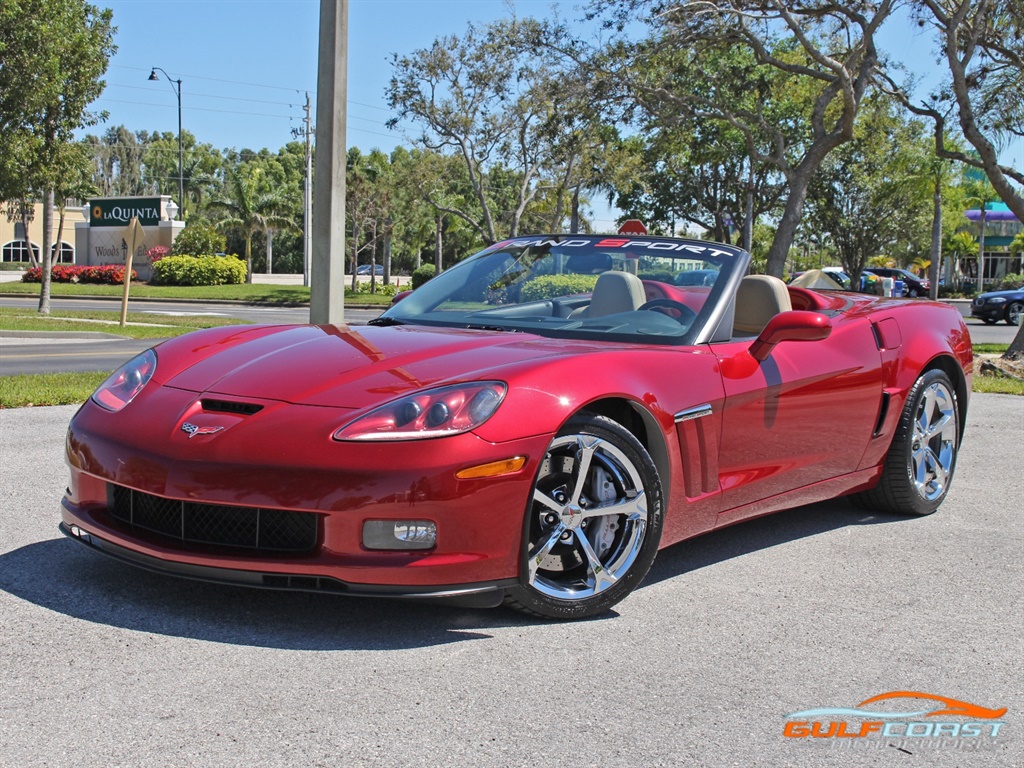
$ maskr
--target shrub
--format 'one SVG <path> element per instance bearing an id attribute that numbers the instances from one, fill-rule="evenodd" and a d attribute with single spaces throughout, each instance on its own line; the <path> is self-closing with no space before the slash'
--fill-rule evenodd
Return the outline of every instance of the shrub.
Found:
<path id="1" fill-rule="evenodd" d="M 234 256 L 219 257 L 215 256 L 167 256 L 153 265 L 153 275 L 151 280 L 152 284 L 192 286 L 236 284 L 244 283 L 246 275 L 246 264 Z"/>
<path id="2" fill-rule="evenodd" d="M 395 284 L 385 285 L 378 281 L 375 287 L 375 295 L 379 295 L 383 297 L 392 297 L 396 294 L 398 289 Z M 370 283 L 367 281 L 357 283 L 356 293 L 363 294 L 370 294 Z"/>
<path id="3" fill-rule="evenodd" d="M 125 265 L 82 266 L 57 264 L 51 268 L 51 281 L 58 283 L 74 283 L 120 285 L 124 284 Z M 42 267 L 32 267 L 23 275 L 22 281 L 28 283 L 42 283 Z M 137 279 L 137 272 L 133 269 L 130 276 L 133 280 Z"/>
<path id="4" fill-rule="evenodd" d="M 173 243 L 171 250 L 172 255 L 203 256 L 209 256 L 219 253 L 223 253 L 226 249 L 226 236 L 216 231 L 212 226 L 195 224 L 184 227 L 186 228 L 178 234 Z"/>
<path id="5" fill-rule="evenodd" d="M 520 301 L 535 301 L 562 296 L 592 292 L 597 281 L 598 275 L 565 274 L 567 275 L 559 275 L 541 276 L 525 284 L 522 288 L 520 295 Z"/>
<path id="6" fill-rule="evenodd" d="M 171 249 L 166 246 L 160 246 L 158 245 L 146 251 L 146 257 L 152 265 L 170 253 Z"/>
<path id="7" fill-rule="evenodd" d="M 435 276 L 436 269 L 434 264 L 424 264 L 415 270 L 412 275 L 412 289 L 418 288 Z"/>
<path id="8" fill-rule="evenodd" d="M 652 270 L 648 271 L 641 271 L 638 276 L 643 280 L 655 281 L 670 284 L 674 284 L 674 275 L 671 271 L 665 270 Z"/>
<path id="9" fill-rule="evenodd" d="M 1015 290 L 1023 286 L 1024 286 L 1024 274 L 1006 274 L 997 284 L 990 288 L 990 290 L 998 291 L 999 290 Z"/>

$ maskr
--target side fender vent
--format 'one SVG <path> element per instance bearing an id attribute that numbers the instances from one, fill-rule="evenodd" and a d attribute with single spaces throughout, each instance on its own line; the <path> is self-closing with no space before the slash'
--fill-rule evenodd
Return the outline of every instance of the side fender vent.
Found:
<path id="1" fill-rule="evenodd" d="M 874 437 L 878 437 L 881 433 L 888 413 L 891 397 L 890 392 L 882 392 L 881 404 L 878 417 L 872 435 Z"/>

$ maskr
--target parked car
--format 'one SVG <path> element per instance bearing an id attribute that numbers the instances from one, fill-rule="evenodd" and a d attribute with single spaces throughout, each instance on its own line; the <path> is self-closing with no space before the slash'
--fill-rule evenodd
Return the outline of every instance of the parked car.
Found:
<path id="1" fill-rule="evenodd" d="M 1001 320 L 1010 325 L 1019 326 L 1024 305 L 1024 286 L 1013 290 L 1007 290 L 983 293 L 974 298 L 971 305 L 971 317 L 977 317 L 987 324 L 993 324 Z"/>
<path id="2" fill-rule="evenodd" d="M 92 550 L 150 570 L 222 583 L 338 594 L 453 600 L 482 607 L 501 604 L 546 618 L 577 619 L 605 612 L 639 586 L 662 547 L 769 512 L 850 494 L 868 508 L 912 515 L 930 515 L 944 499 L 952 482 L 971 389 L 972 347 L 963 319 L 954 306 L 788 287 L 779 278 L 746 274 L 751 256 L 735 246 L 693 240 L 572 235 L 515 237 L 491 246 L 433 278 L 364 326 L 224 326 L 170 339 L 132 359 L 107 379 L 72 418 L 65 445 L 71 478 L 61 504 L 61 531 Z M 567 270 L 572 256 L 606 256 L 615 267 L 596 276 Z M 713 286 L 676 285 L 683 265 L 716 272 Z M 73 565 L 61 578 L 72 581 L 92 577 Z"/>
<path id="3" fill-rule="evenodd" d="M 919 277 L 905 269 L 876 267 L 871 267 L 864 270 L 880 277 L 888 277 L 904 282 L 904 291 L 903 295 L 911 298 L 928 296 L 930 287 L 930 281 Z"/>
<path id="4" fill-rule="evenodd" d="M 357 267 L 357 275 L 371 275 L 371 264 L 365 264 Z M 373 265 L 373 273 L 377 276 L 383 276 L 384 272 L 384 268 L 382 264 Z"/>

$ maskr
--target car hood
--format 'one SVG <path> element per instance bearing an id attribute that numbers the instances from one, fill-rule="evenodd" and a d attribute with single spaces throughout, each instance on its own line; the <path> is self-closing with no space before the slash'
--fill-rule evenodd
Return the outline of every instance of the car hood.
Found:
<path id="1" fill-rule="evenodd" d="M 977 296 L 978 299 L 987 299 L 996 297 L 1000 297 L 1010 299 L 1019 296 L 1024 293 L 1024 289 L 1009 289 L 1005 290 L 990 292 L 986 292 Z"/>
<path id="2" fill-rule="evenodd" d="M 275 400 L 306 405 L 360 409 L 433 385 L 491 377 L 501 378 L 500 368 L 533 360 L 608 350 L 609 345 L 551 339 L 519 333 L 427 328 L 421 326 L 359 327 L 325 325 L 285 327 L 234 345 L 186 367 L 163 383 L 167 386 L 196 392 L 246 399 Z"/>

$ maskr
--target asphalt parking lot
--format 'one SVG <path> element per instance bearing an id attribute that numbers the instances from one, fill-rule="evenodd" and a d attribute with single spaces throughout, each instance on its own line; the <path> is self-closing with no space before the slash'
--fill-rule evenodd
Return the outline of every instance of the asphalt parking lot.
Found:
<path id="1" fill-rule="evenodd" d="M 943 507 L 929 518 L 904 518 L 859 511 L 843 500 L 791 510 L 685 542 L 661 553 L 645 585 L 605 617 L 576 625 L 539 622 L 500 610 L 482 611 L 213 586 L 153 575 L 102 558 L 56 533 L 58 503 L 67 479 L 62 457 L 64 430 L 74 407 L 0 410 L 0 765 L 5 766 L 516 766 L 1024 766 L 1024 688 L 1021 684 L 1024 554 L 1020 469 L 1024 437 L 1024 398 L 974 394 L 955 484 Z M 995 740 L 882 738 L 850 739 L 785 738 L 786 714 L 817 707 L 849 707 L 888 691 L 919 691 L 1008 710 Z"/>

